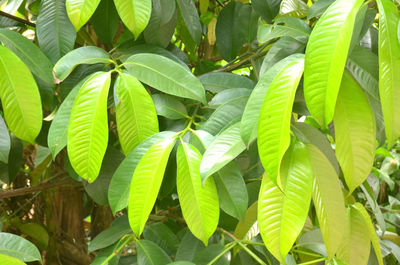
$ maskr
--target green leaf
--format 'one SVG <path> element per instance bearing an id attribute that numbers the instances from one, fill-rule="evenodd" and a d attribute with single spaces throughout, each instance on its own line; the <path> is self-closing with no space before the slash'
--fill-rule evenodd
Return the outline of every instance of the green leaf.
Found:
<path id="1" fill-rule="evenodd" d="M 272 181 L 280 186 L 279 171 L 281 160 L 290 143 L 290 122 L 293 104 L 296 90 L 303 73 L 304 63 L 304 57 L 300 57 L 295 59 L 283 67 L 281 71 L 277 74 L 270 84 L 262 105 L 258 120 L 258 141 L 257 141 L 260 159 L 268 176 Z"/>
<path id="2" fill-rule="evenodd" d="M 32 73 L 46 84 L 52 85 L 54 80 L 52 73 L 52 69 L 53 65 L 49 60 L 37 46 L 31 41 L 14 31 L 5 29 L 0 29 L 0 41 L 7 47 L 15 53 L 27 66 Z"/>
<path id="3" fill-rule="evenodd" d="M 110 64 L 111 60 L 108 53 L 102 49 L 97 47 L 91 46 L 85 46 L 87 47 L 82 47 L 74 50 L 68 53 L 64 56 L 55 64 L 54 68 L 54 72 L 58 82 L 65 80 L 78 65 L 83 64 L 97 64 L 101 63 L 106 64 Z"/>
<path id="4" fill-rule="evenodd" d="M 81 27 L 88 21 L 95 11 L 100 2 L 100 0 L 66 0 L 66 8 L 68 16 L 70 20 L 74 26 L 76 31 L 78 32 Z"/>
<path id="5" fill-rule="evenodd" d="M 118 133 L 122 149 L 125 155 L 129 154 L 138 144 L 159 131 L 158 125 L 158 121 L 155 107 L 151 97 L 143 86 L 134 76 L 125 73 L 121 73 L 115 83 L 116 96 L 118 101 L 116 108 L 116 117 Z"/>
<path id="6" fill-rule="evenodd" d="M 146 27 L 150 19 L 152 7 L 152 0 L 114 0 L 115 5 L 118 12 L 123 22 L 126 26 L 134 35 L 136 40 Z"/>
<path id="7" fill-rule="evenodd" d="M 176 261 L 185 261 L 185 260 L 189 261 L 193 261 L 194 258 L 196 254 L 197 253 L 201 250 L 205 248 L 204 244 L 199 240 L 188 230 L 184 236 L 183 237 L 176 253 L 175 258 Z"/>
<path id="8" fill-rule="evenodd" d="M 0 263 L 3 265 L 25 265 L 27 264 L 18 259 L 13 257 L 7 256 L 9 255 L 0 254 Z"/>
<path id="9" fill-rule="evenodd" d="M 376 145 L 375 126 L 375 121 L 374 116 L 364 92 L 346 70 L 343 76 L 340 90 L 338 96 L 334 117 L 336 145 L 336 155 L 341 166 L 350 193 L 365 181 L 371 170 L 374 162 Z"/>
<path id="10" fill-rule="evenodd" d="M 365 223 L 362 215 L 353 207 L 348 207 L 346 213 L 346 227 L 344 233 L 343 240 L 341 246 L 338 251 L 337 258 L 345 262 L 350 265 L 357 265 L 368 264 L 368 261 L 370 253 L 370 241 L 368 233 L 365 233 Z"/>
<path id="11" fill-rule="evenodd" d="M 337 251 L 341 243 L 343 232 L 345 228 L 345 213 L 344 200 L 338 176 L 333 167 L 322 152 L 318 148 L 311 144 L 307 144 L 311 160 L 311 162 L 314 174 L 313 199 L 322 234 L 328 253 L 328 257 L 333 257 Z"/>
<path id="12" fill-rule="evenodd" d="M 119 17 L 117 11 L 113 2 L 113 0 L 101 0 L 95 12 L 90 20 L 92 26 L 100 40 L 104 42 L 109 45 L 112 45 L 115 36 L 117 32 L 119 21 Z"/>
<path id="13" fill-rule="evenodd" d="M 214 93 L 217 93 L 227 89 L 238 88 L 245 88 L 252 89 L 254 86 L 254 82 L 250 79 L 244 76 L 239 75 L 231 73 L 219 72 L 212 72 L 203 75 L 199 77 L 200 81 L 204 85 L 205 89 Z"/>
<path id="14" fill-rule="evenodd" d="M 128 202 L 130 185 L 133 174 L 137 165 L 141 159 L 143 155 L 147 152 L 150 147 L 159 141 L 166 138 L 171 137 L 176 133 L 168 131 L 164 131 L 150 137 L 142 142 L 134 149 L 130 152 L 117 169 L 114 174 L 109 185 L 108 196 L 110 207 L 114 214 L 128 206 Z"/>
<path id="15" fill-rule="evenodd" d="M 177 152 L 177 189 L 183 216 L 184 217 L 191 232 L 207 246 L 208 244 L 208 240 L 217 228 L 219 217 L 219 207 L 218 196 L 215 184 L 212 178 L 207 179 L 202 186 L 202 180 L 200 176 L 200 169 L 201 155 L 195 147 L 182 141 Z"/>
<path id="16" fill-rule="evenodd" d="M 314 2 L 308 11 L 307 15 L 307 19 L 310 20 L 312 18 L 317 17 L 323 14 L 325 11 L 335 0 L 319 0 L 315 2 Z"/>
<path id="17" fill-rule="evenodd" d="M 169 263 L 173 261 L 170 258 L 158 245 L 151 241 L 147 240 L 141 240 L 136 242 L 137 248 L 137 264 L 140 265 L 164 265 Z"/>
<path id="18" fill-rule="evenodd" d="M 246 147 L 241 139 L 240 134 L 240 123 L 236 123 L 228 128 L 218 135 L 206 150 L 203 156 L 201 163 L 200 170 L 201 178 L 203 182 L 210 176 L 222 168 L 234 159 L 243 151 L 247 148 Z"/>
<path id="19" fill-rule="evenodd" d="M 41 129 L 42 123 L 42 109 L 40 95 L 35 81 L 30 71 L 25 65 L 14 53 L 4 46 L 0 46 L 0 96 L 2 103 L 5 119 L 9 129 L 19 138 L 34 144 L 34 142 Z"/>
<path id="20" fill-rule="evenodd" d="M 282 0 L 280 7 L 279 15 L 282 16 L 291 16 L 300 18 L 304 18 L 307 14 L 309 8 L 306 3 L 301 0 Z"/>
<path id="21" fill-rule="evenodd" d="M 268 90 L 272 82 L 279 72 L 288 65 L 294 61 L 304 57 L 304 54 L 294 54 L 280 61 L 273 66 L 269 69 L 261 77 L 253 91 L 248 100 L 242 117 L 241 124 L 241 137 L 248 147 L 251 142 L 255 140 L 257 136 L 257 130 L 259 117 L 263 101 Z"/>
<path id="22" fill-rule="evenodd" d="M 76 85 L 64 100 L 58 110 L 50 126 L 48 134 L 48 146 L 51 151 L 53 160 L 56 156 L 67 144 L 68 128 L 72 107 L 79 90 L 88 78 L 85 78 Z"/>
<path id="23" fill-rule="evenodd" d="M 281 0 L 251 0 L 251 4 L 253 8 L 263 19 L 269 23 L 272 23 L 273 20 L 279 12 Z"/>
<path id="24" fill-rule="evenodd" d="M 163 56 L 152 54 L 144 53 L 142 54 L 137 54 L 130 57 L 125 64 L 129 72 L 141 81 L 163 92 L 180 97 L 197 100 L 205 104 L 206 102 L 204 88 L 199 80 L 189 71 L 177 63 Z"/>
<path id="25" fill-rule="evenodd" d="M 177 3 L 179 8 L 180 14 L 182 17 L 186 27 L 187 28 L 192 39 L 193 39 L 195 43 L 199 45 L 200 44 L 202 31 L 199 15 L 198 15 L 196 6 L 192 0 L 177 0 Z"/>
<path id="26" fill-rule="evenodd" d="M 398 74 L 400 70 L 400 45 L 397 36 L 397 30 L 400 18 L 397 8 L 393 2 L 389 0 L 377 0 L 379 11 L 379 89 L 382 108 L 385 124 L 385 130 L 388 141 L 388 147 L 392 146 L 395 141 L 400 137 L 400 115 L 397 114 L 400 112 L 400 106 L 398 103 L 400 99 L 400 75 Z"/>
<path id="27" fill-rule="evenodd" d="M 288 17 L 282 17 L 277 19 L 273 25 L 266 25 L 259 23 L 257 34 L 257 38 L 259 42 L 264 43 L 271 40 L 282 37 L 291 37 L 296 39 L 301 42 L 306 43 L 307 40 L 311 32 L 311 28 L 302 20 L 298 18 Z"/>
<path id="28" fill-rule="evenodd" d="M 169 119 L 182 119 L 188 117 L 188 115 L 186 107 L 182 102 L 175 98 L 175 97 L 163 94 L 152 94 L 152 98 L 156 109 L 157 115 L 163 116 Z"/>
<path id="29" fill-rule="evenodd" d="M 128 207 L 129 219 L 130 224 L 133 231 L 136 236 L 139 237 L 143 230 L 156 200 L 162 181 L 170 153 L 175 143 L 175 137 L 168 137 L 156 143 L 150 147 L 140 160 L 135 169 L 130 186 L 129 201 Z"/>
<path id="30" fill-rule="evenodd" d="M 42 263 L 41 255 L 38 249 L 29 241 L 19 236 L 13 234 L 0 232 L 0 254 L 4 254 L 21 260 L 25 262 L 39 261 Z"/>
<path id="31" fill-rule="evenodd" d="M 36 34 L 39 45 L 41 49 L 47 56 L 54 65 L 60 58 L 73 49 L 76 37 L 76 32 L 67 15 L 65 7 L 65 0 L 43 0 L 41 5 L 37 19 L 36 28 Z"/>
<path id="32" fill-rule="evenodd" d="M 298 141 L 288 152 L 282 163 L 281 174 L 283 193 L 268 176 L 264 175 L 260 191 L 258 203 L 258 223 L 262 237 L 267 248 L 275 257 L 283 263 L 284 260 L 301 231 L 306 221 L 310 204 L 312 191 L 313 175 L 310 159 L 306 145 Z"/>
<path id="33" fill-rule="evenodd" d="M 244 219 L 244 220 L 238 222 L 234 232 L 235 237 L 236 237 L 241 240 L 250 240 L 254 237 L 259 234 L 259 229 L 257 221 L 258 202 L 256 201 L 250 206 L 246 212 Z"/>
<path id="34" fill-rule="evenodd" d="M 218 171 L 213 177 L 217 188 L 220 206 L 223 211 L 239 220 L 244 220 L 244 219 L 248 204 L 248 195 L 245 183 L 242 175 L 239 168 L 236 163 L 232 162 L 227 165 Z"/>
<path id="35" fill-rule="evenodd" d="M 82 86 L 79 91 L 74 102 L 71 113 L 68 128 L 67 146 L 68 150 L 68 155 L 72 166 L 78 175 L 89 182 L 93 182 L 97 178 L 107 146 L 108 140 L 107 97 L 111 79 L 110 73 L 102 72 L 97 72 L 90 77 Z"/>
<path id="36" fill-rule="evenodd" d="M 345 65 L 353 31 L 355 18 L 359 9 L 363 2 L 362 0 L 338 0 L 333 3 L 320 18 L 317 23 L 311 34 L 307 45 L 306 52 L 304 75 L 304 94 L 308 109 L 313 117 L 318 121 L 321 126 L 326 126 L 332 121 L 337 97 Z"/>
<path id="37" fill-rule="evenodd" d="M 162 223 L 154 223 L 150 225 L 147 225 L 144 229 L 143 234 L 145 239 L 148 240 L 152 241 L 162 248 L 168 255 L 174 255 L 179 245 L 179 240 L 177 236 L 175 234 L 166 224 Z"/>
<path id="38" fill-rule="evenodd" d="M 9 159 L 9 155 L 11 147 L 11 141 L 8 129 L 6 125 L 2 116 L 0 116 L 0 161 L 6 164 L 8 163 Z"/>
<path id="39" fill-rule="evenodd" d="M 216 108 L 232 100 L 247 96 L 248 97 L 252 91 L 251 89 L 243 88 L 230 88 L 232 89 L 227 89 L 216 94 L 208 104 L 210 108 Z"/>

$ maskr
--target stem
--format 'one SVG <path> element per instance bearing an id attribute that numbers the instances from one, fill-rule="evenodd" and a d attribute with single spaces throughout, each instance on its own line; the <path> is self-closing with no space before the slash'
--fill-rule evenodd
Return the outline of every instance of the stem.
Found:
<path id="1" fill-rule="evenodd" d="M 310 261 L 298 264 L 299 265 L 307 265 L 316 263 L 321 261 L 325 261 L 326 260 L 325 256 L 324 258 L 317 259 Z"/>
<path id="2" fill-rule="evenodd" d="M 114 257 L 119 254 L 119 253 L 123 248 L 124 247 L 131 242 L 135 240 L 135 239 L 134 235 L 130 234 L 132 235 L 127 235 L 125 240 L 123 241 L 122 242 L 123 238 L 121 239 L 122 243 L 121 244 L 117 249 L 113 251 L 113 253 L 104 260 L 101 264 L 102 265 L 108 264 L 108 260 L 109 261 Z M 138 242 L 137 240 L 138 244 L 140 244 L 139 241 Z"/>
<path id="3" fill-rule="evenodd" d="M 322 258 L 324 256 L 321 256 L 321 255 L 309 252 L 306 251 L 293 249 L 292 251 L 298 253 L 314 257 Z"/>
<path id="4" fill-rule="evenodd" d="M 236 240 L 235 242 L 232 242 L 226 245 L 227 247 L 212 260 L 206 265 L 211 265 L 213 264 L 226 253 L 231 250 L 231 249 L 237 245 L 237 244 Z"/>
<path id="5" fill-rule="evenodd" d="M 32 27 L 36 27 L 36 24 L 29 21 L 15 16 L 5 12 L 1 11 L 0 12 L 0 16 L 3 16 L 13 20 L 27 25 Z"/>

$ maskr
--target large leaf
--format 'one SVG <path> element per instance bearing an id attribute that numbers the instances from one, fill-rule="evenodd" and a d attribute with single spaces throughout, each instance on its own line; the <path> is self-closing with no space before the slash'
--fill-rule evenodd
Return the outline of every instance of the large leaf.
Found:
<path id="1" fill-rule="evenodd" d="M 263 19 L 269 23 L 273 22 L 272 21 L 276 16 L 279 12 L 281 0 L 251 0 L 251 4 L 253 8 Z"/>
<path id="2" fill-rule="evenodd" d="M 288 152 L 282 163 L 281 174 L 281 178 L 283 189 L 283 193 L 269 177 L 264 175 L 260 191 L 258 203 L 258 223 L 262 237 L 267 248 L 275 257 L 283 263 L 284 260 L 301 231 L 306 221 L 311 199 L 313 180 L 313 173 L 307 147 L 302 142 L 297 142 Z"/>
<path id="3" fill-rule="evenodd" d="M 74 26 L 76 31 L 80 31 L 78 30 L 88 21 L 95 11 L 100 2 L 100 0 L 66 0 L 66 8 L 68 16 L 70 20 Z"/>
<path id="4" fill-rule="evenodd" d="M 302 18 L 306 16 L 309 8 L 305 2 L 301 0 L 282 0 L 280 7 L 279 15 L 288 16 L 292 16 L 300 18 Z"/>
<path id="5" fill-rule="evenodd" d="M 164 265 L 169 263 L 172 262 L 171 258 L 156 244 L 154 242 L 147 240 L 141 240 L 136 242 L 137 246 L 137 264 L 140 265 Z"/>
<path id="6" fill-rule="evenodd" d="M 80 47 L 82 48 L 75 49 L 64 56 L 56 63 L 53 70 L 58 82 L 65 80 L 78 65 L 83 64 L 100 64 L 98 63 L 108 64 L 112 61 L 109 56 L 107 52 L 100 48 L 92 46 Z"/>
<path id="7" fill-rule="evenodd" d="M 379 0 L 377 2 L 379 9 L 379 90 L 385 124 L 385 130 L 388 141 L 388 145 L 392 146 L 394 142 L 400 137 L 400 106 L 398 103 L 400 99 L 400 75 L 398 74 L 400 70 L 400 45 L 398 39 L 397 31 L 400 18 L 397 8 L 393 2 L 389 0 Z"/>
<path id="8" fill-rule="evenodd" d="M 13 234 L 0 232 L 0 254 L 3 254 L 17 258 L 25 262 L 38 261 L 42 262 L 41 255 L 38 249 L 29 241 L 19 236 Z"/>
<path id="9" fill-rule="evenodd" d="M 157 115 L 163 116 L 169 119 L 182 119 L 188 117 L 188 115 L 186 107 L 182 102 L 175 98 L 175 97 L 163 94 L 152 94 L 152 98 L 156 109 Z"/>
<path id="10" fill-rule="evenodd" d="M 145 53 L 141 54 L 137 54 L 130 57 L 125 64 L 129 72 L 130 72 L 141 81 L 165 93 L 185 98 L 188 98 L 200 101 L 206 103 L 204 88 L 199 80 L 189 71 L 177 63 L 163 56 L 152 54 Z"/>
<path id="11" fill-rule="evenodd" d="M 136 236 L 140 236 L 142 232 L 156 200 L 161 184 L 170 153 L 175 143 L 175 137 L 168 137 L 156 143 L 150 147 L 140 160 L 135 169 L 130 186 L 128 210 L 129 216 L 129 221 L 132 229 Z"/>
<path id="12" fill-rule="evenodd" d="M 113 0 L 102 0 L 98 6 L 98 7 L 93 15 L 90 20 L 91 24 L 100 40 L 104 42 L 109 45 L 112 45 L 115 36 L 117 32 L 119 21 L 119 17 L 117 11 L 113 2 Z"/>
<path id="13" fill-rule="evenodd" d="M 297 59 L 305 57 L 301 54 L 294 54 L 282 60 L 266 71 L 261 77 L 249 98 L 244 111 L 241 122 L 241 136 L 244 142 L 248 145 L 257 137 L 257 130 L 259 117 L 261 108 L 266 94 L 271 84 L 271 83 L 279 72 L 290 63 Z"/>
<path id="14" fill-rule="evenodd" d="M 215 138 L 215 139 L 206 150 L 201 161 L 200 172 L 203 183 L 207 178 L 207 177 L 215 173 L 234 159 L 242 152 L 246 149 L 246 148 L 240 136 L 240 123 L 236 123 L 225 130 Z"/>
<path id="15" fill-rule="evenodd" d="M 0 161 L 7 164 L 9 159 L 9 155 L 11 147 L 11 141 L 9 132 L 7 127 L 4 121 L 3 117 L 0 116 Z"/>
<path id="16" fill-rule="evenodd" d="M 158 121 L 155 107 L 151 97 L 141 83 L 133 76 L 129 74 L 121 73 L 115 83 L 115 91 L 118 102 L 116 108 L 116 115 L 118 134 L 122 149 L 125 155 L 129 154 L 139 143 L 158 132 Z"/>
<path id="17" fill-rule="evenodd" d="M 179 245 L 180 240 L 179 240 L 177 236 L 166 224 L 160 222 L 152 224 L 146 226 L 143 232 L 144 237 L 146 240 L 150 240 L 154 242 L 159 246 L 165 250 L 167 254 L 172 255 L 174 255 Z"/>
<path id="18" fill-rule="evenodd" d="M 7 255 L 1 254 L 0 255 L 0 263 L 3 265 L 25 265 L 27 264 L 18 259 Z"/>
<path id="19" fill-rule="evenodd" d="M 307 143 L 314 175 L 313 199 L 322 234 L 327 250 L 329 257 L 333 257 L 340 245 L 345 227 L 345 211 L 343 194 L 342 193 L 338 176 L 333 167 L 322 152 L 316 147 Z"/>
<path id="20" fill-rule="evenodd" d="M 371 170 L 374 162 L 376 142 L 375 129 L 375 121 L 373 113 L 370 107 L 366 96 L 364 92 L 346 70 L 342 78 L 342 82 L 338 97 L 334 117 L 336 145 L 336 155 L 340 164 L 347 184 L 349 188 L 350 194 L 357 187 L 365 181 Z"/>
<path id="21" fill-rule="evenodd" d="M 180 12 L 180 14 L 182 17 L 186 27 L 189 32 L 190 35 L 196 44 L 200 44 L 202 31 L 200 20 L 195 4 L 192 0 L 177 0 L 178 5 Z"/>
<path id="22" fill-rule="evenodd" d="M 103 158 L 107 147 L 108 139 L 107 99 L 111 78 L 110 73 L 101 72 L 97 72 L 90 77 L 82 86 L 79 91 L 74 102 L 71 113 L 68 128 L 68 141 L 67 146 L 68 150 L 68 154 L 71 164 L 78 175 L 89 182 L 93 182 L 98 176 Z"/>
<path id="23" fill-rule="evenodd" d="M 234 99 L 250 95 L 252 91 L 251 89 L 243 88 L 230 88 L 232 89 L 227 89 L 216 94 L 208 104 L 210 108 L 217 108 L 222 105 Z"/>
<path id="24" fill-rule="evenodd" d="M 120 17 L 129 30 L 134 34 L 137 39 L 140 34 L 146 27 L 150 19 L 152 7 L 152 0 L 114 0 L 115 5 Z"/>
<path id="25" fill-rule="evenodd" d="M 164 131 L 150 137 L 142 142 L 134 149 L 130 152 L 117 169 L 114 174 L 111 180 L 109 187 L 108 194 L 108 198 L 110 206 L 114 214 L 128 206 L 129 191 L 133 173 L 134 173 L 136 167 L 143 155 L 147 152 L 150 147 L 159 141 L 168 137 L 172 137 L 175 133 L 168 131 Z"/>
<path id="26" fill-rule="evenodd" d="M 235 237 L 236 237 L 241 240 L 250 240 L 255 236 L 259 234 L 259 228 L 257 220 L 257 218 L 258 202 L 256 201 L 250 206 L 246 212 L 244 219 L 244 220 L 238 222 L 234 232 Z"/>
<path id="27" fill-rule="evenodd" d="M 177 189 L 183 216 L 185 219 L 191 232 L 207 246 L 209 237 L 212 235 L 217 227 L 219 218 L 219 207 L 218 196 L 215 184 L 213 178 L 208 178 L 203 185 L 200 175 L 200 169 L 201 155 L 195 147 L 182 141 L 181 145 L 178 147 L 177 156 Z"/>
<path id="28" fill-rule="evenodd" d="M 254 82 L 250 79 L 244 76 L 239 75 L 231 73 L 219 72 L 212 72 L 203 75 L 199 77 L 200 81 L 204 85 L 205 89 L 214 93 L 217 93 L 227 89 L 238 88 L 245 88 L 252 89 L 254 86 Z"/>
<path id="29" fill-rule="evenodd" d="M 175 256 L 175 260 L 178 261 L 193 261 L 194 258 L 196 254 L 197 253 L 201 250 L 205 248 L 204 244 L 193 235 L 190 231 L 191 230 L 187 230 L 186 234 L 182 237 L 182 239 Z"/>
<path id="30" fill-rule="evenodd" d="M 41 49 L 47 56 L 54 65 L 60 58 L 73 49 L 76 37 L 76 32 L 67 15 L 65 7 L 65 0 L 43 0 L 41 3 L 36 25 L 36 35 Z"/>
<path id="31" fill-rule="evenodd" d="M 353 31 L 354 23 L 358 10 L 363 2 L 362 0 L 338 0 L 332 4 L 320 18 L 311 34 L 307 45 L 306 52 L 304 76 L 304 94 L 308 109 L 313 117 L 317 119 L 321 126 L 326 126 L 332 121 L 337 97 L 343 72 L 345 65 Z"/>
<path id="32" fill-rule="evenodd" d="M 67 145 L 68 130 L 68 126 L 70 118 L 72 107 L 79 90 L 88 78 L 85 78 L 77 84 L 64 100 L 58 110 L 50 126 L 48 134 L 48 146 L 51 151 L 53 160 L 59 152 Z"/>
<path id="33" fill-rule="evenodd" d="M 9 129 L 19 138 L 29 142 L 34 143 L 35 139 L 41 130 L 42 122 L 42 109 L 40 95 L 35 81 L 30 71 L 25 65 L 14 53 L 4 46 L 0 46 L 0 96 L 2 103 L 5 119 Z"/>
<path id="34" fill-rule="evenodd" d="M 290 37 L 294 38 L 303 43 L 306 43 L 307 39 L 311 33 L 311 29 L 308 24 L 304 21 L 298 18 L 288 17 L 282 17 L 277 19 L 273 25 L 266 25 L 259 23 L 257 34 L 258 41 L 263 43 L 280 37 Z"/>
<path id="35" fill-rule="evenodd" d="M 14 31 L 9 30 L 5 29 L 0 29 L 0 40 L 3 44 L 14 52 L 28 67 L 33 74 L 45 83 L 52 86 L 54 79 L 52 75 L 52 64 L 49 60 L 37 46 L 31 41 Z"/>
<path id="36" fill-rule="evenodd" d="M 279 178 L 279 169 L 282 157 L 290 144 L 290 122 L 293 104 L 296 90 L 303 73 L 304 63 L 303 57 L 300 57 L 285 65 L 282 69 L 271 82 L 261 107 L 258 123 L 258 141 L 257 141 L 260 159 L 263 165 L 267 175 L 273 182 L 280 185 Z"/>

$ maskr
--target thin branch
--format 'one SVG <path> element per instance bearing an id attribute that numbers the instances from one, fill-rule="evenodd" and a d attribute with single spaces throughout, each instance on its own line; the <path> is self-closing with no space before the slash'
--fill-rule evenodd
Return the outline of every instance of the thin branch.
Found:
<path id="1" fill-rule="evenodd" d="M 0 16 L 3 16 L 13 20 L 27 25 L 32 27 L 36 27 L 36 24 L 24 19 L 17 17 L 5 12 L 1 11 L 0 12 Z"/>

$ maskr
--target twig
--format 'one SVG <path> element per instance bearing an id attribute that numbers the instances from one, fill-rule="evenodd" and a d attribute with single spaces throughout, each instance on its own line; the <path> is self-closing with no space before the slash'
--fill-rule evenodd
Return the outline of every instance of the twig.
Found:
<path id="1" fill-rule="evenodd" d="M 17 17 L 5 12 L 1 11 L 0 12 L 0 16 L 3 16 L 13 20 L 27 25 L 32 27 L 36 27 L 36 24 L 24 19 Z"/>

